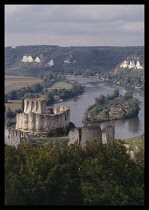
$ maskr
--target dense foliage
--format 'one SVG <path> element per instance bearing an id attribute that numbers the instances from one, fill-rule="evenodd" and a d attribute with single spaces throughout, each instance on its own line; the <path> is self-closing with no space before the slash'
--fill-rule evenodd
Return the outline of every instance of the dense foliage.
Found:
<path id="1" fill-rule="evenodd" d="M 55 100 L 55 97 L 60 99 L 64 100 L 74 97 L 83 93 L 84 91 L 84 87 L 80 84 L 77 82 L 76 82 L 72 84 L 72 88 L 70 89 L 64 89 L 66 88 L 58 89 L 54 89 L 50 91 L 49 90 L 46 94 L 47 98 L 47 105 L 53 104 Z"/>
<path id="2" fill-rule="evenodd" d="M 66 99 L 76 96 L 80 94 L 84 91 L 84 87 L 81 84 L 77 83 L 78 82 L 72 84 L 72 88 L 67 90 L 68 89 L 62 88 L 64 89 L 54 89 L 49 91 L 48 88 L 50 88 L 54 83 L 62 81 L 68 82 L 65 77 L 64 75 L 57 74 L 53 72 L 47 72 L 38 76 L 43 80 L 42 83 L 37 83 L 33 85 L 10 91 L 9 93 L 5 94 L 5 102 L 8 102 L 8 100 L 22 100 L 26 98 L 35 98 L 39 97 L 44 94 L 45 96 L 46 94 L 47 101 L 47 105 L 52 104 L 55 102 L 55 97 L 53 96 L 59 96 L 57 97 L 64 100 L 65 99 Z"/>
<path id="3" fill-rule="evenodd" d="M 25 143 L 20 144 L 17 149 L 11 146 L 6 146 L 5 151 L 5 205 L 144 205 L 144 183 L 143 166 L 130 160 L 125 148 L 119 145 L 115 145 L 114 150 L 109 146 L 104 145 L 98 140 L 95 139 L 90 142 L 87 142 L 86 146 L 83 148 L 76 144 L 67 147 L 67 143 L 51 143 L 37 147 L 34 147 Z"/>
<path id="4" fill-rule="evenodd" d="M 115 90 L 111 95 L 107 95 L 107 96 L 102 95 L 97 98 L 95 98 L 95 103 L 87 108 L 84 114 L 83 119 L 82 121 L 86 123 L 92 123 L 105 121 L 121 119 L 125 119 L 130 118 L 137 117 L 140 109 L 139 105 L 139 101 L 138 99 L 133 97 L 133 95 L 131 91 L 127 91 L 124 95 L 125 96 L 120 95 L 118 90 Z"/>
<path id="5" fill-rule="evenodd" d="M 144 47 L 102 47 L 104 46 L 96 47 L 65 47 L 41 45 L 31 46 L 19 46 L 14 48 L 10 47 L 5 47 L 5 73 L 7 74 L 29 76 L 37 76 L 47 71 L 51 71 L 63 74 L 70 74 L 88 76 L 93 76 L 100 73 L 104 72 L 108 72 L 116 68 L 116 66 L 125 60 L 128 56 L 133 55 L 139 56 L 142 60 L 140 61 L 142 62 L 144 54 Z M 36 62 L 29 63 L 25 63 L 21 61 L 24 55 L 31 56 L 35 59 L 37 55 L 41 60 L 40 64 Z M 54 64 L 50 68 L 48 64 L 50 60 L 53 60 Z M 65 59 L 69 61 L 69 63 L 64 63 Z"/>
<path id="6" fill-rule="evenodd" d="M 136 69 L 134 70 L 126 68 L 119 68 L 117 67 L 111 75 L 111 73 L 107 73 L 103 74 L 103 77 L 105 81 L 111 84 L 114 84 L 119 85 L 125 87 L 126 90 L 133 90 L 138 88 L 142 90 L 143 88 L 144 90 L 144 70 L 142 69 Z"/>

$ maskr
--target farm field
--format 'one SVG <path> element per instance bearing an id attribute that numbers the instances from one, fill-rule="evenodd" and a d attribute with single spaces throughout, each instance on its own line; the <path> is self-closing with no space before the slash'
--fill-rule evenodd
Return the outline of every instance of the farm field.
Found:
<path id="1" fill-rule="evenodd" d="M 5 93 L 7 93 L 12 90 L 19 89 L 23 87 L 27 87 L 28 85 L 32 85 L 36 83 L 41 83 L 42 81 L 41 79 L 34 77 L 29 77 L 19 76 L 5 75 Z"/>
<path id="2" fill-rule="evenodd" d="M 49 88 L 48 89 L 48 90 L 57 89 L 63 89 L 63 88 L 67 89 L 71 89 L 72 88 L 72 84 L 64 82 L 56 82 L 54 85 Z"/>
<path id="3" fill-rule="evenodd" d="M 9 106 L 11 110 L 14 111 L 19 109 L 20 108 L 21 109 L 22 104 L 22 100 L 8 100 L 8 103 L 5 103 L 6 111 Z"/>

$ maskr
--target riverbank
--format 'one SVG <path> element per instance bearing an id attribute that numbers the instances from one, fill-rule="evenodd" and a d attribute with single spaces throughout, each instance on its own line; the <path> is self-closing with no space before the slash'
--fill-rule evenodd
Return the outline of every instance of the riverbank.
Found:
<path id="1" fill-rule="evenodd" d="M 78 77 L 71 76 L 67 79 L 73 82 L 78 82 L 84 86 L 84 93 L 78 96 L 53 105 L 53 109 L 54 108 L 61 105 L 68 106 L 70 107 L 70 121 L 74 123 L 76 127 L 81 127 L 85 125 L 82 121 L 82 118 L 86 109 L 91 105 L 93 105 L 95 98 L 100 96 L 101 95 L 106 95 L 110 94 L 116 89 L 118 89 L 120 94 L 124 95 L 126 91 L 125 89 L 119 86 L 113 85 L 109 85 L 103 81 L 100 80 L 96 78 Z M 118 138 L 123 139 L 141 135 L 144 133 L 144 95 L 137 92 L 134 92 L 133 96 L 139 99 L 140 103 L 140 109 L 138 117 L 129 119 L 125 119 L 117 120 L 115 122 L 115 138 Z M 108 122 L 103 122 L 101 123 L 100 124 L 102 129 L 105 127 Z"/>
<path id="2" fill-rule="evenodd" d="M 138 116 L 140 108 L 139 107 L 139 100 L 136 98 L 134 98 L 131 92 L 127 92 L 123 95 L 125 96 L 120 95 L 118 90 L 116 90 L 110 95 L 106 95 L 108 96 L 101 95 L 100 97 L 96 98 L 94 104 L 88 107 L 85 112 L 82 121 L 85 123 L 97 123 L 104 122 L 112 120 L 128 119 L 133 118 Z"/>

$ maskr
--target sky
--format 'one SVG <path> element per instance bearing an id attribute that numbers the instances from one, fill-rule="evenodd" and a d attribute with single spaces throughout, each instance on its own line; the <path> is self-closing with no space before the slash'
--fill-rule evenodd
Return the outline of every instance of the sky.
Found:
<path id="1" fill-rule="evenodd" d="M 75 4 L 61 5 L 43 4 L 39 5 L 33 4 L 26 4 L 22 5 L 14 4 L 5 4 L 5 47 L 10 46 L 14 47 L 24 45 L 46 45 L 71 46 L 144 46 L 144 5 L 138 4 L 111 5 L 91 4 Z"/>

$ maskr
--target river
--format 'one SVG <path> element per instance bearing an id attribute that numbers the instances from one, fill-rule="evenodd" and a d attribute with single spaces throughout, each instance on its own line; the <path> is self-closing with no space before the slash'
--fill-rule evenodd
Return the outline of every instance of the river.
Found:
<path id="1" fill-rule="evenodd" d="M 69 100 L 55 104 L 54 104 L 53 108 L 62 105 L 71 107 L 70 108 L 70 121 L 74 123 L 76 127 L 80 127 L 84 126 L 84 123 L 82 122 L 82 118 L 86 109 L 91 105 L 94 103 L 96 97 L 98 97 L 101 95 L 105 95 L 105 96 L 112 93 L 117 88 L 122 96 L 127 91 L 122 87 L 121 87 L 113 85 L 109 85 L 103 81 L 98 80 L 100 79 L 92 78 L 87 78 L 75 77 L 72 76 L 67 78 L 72 82 L 78 81 L 79 83 L 84 85 L 85 87 L 85 91 L 83 94 Z M 115 121 L 115 138 L 122 139 L 129 138 L 135 136 L 142 135 L 144 132 L 144 95 L 140 95 L 140 93 L 136 92 L 132 94 L 134 95 L 134 97 L 138 98 L 141 103 L 140 102 L 140 107 L 141 109 L 137 118 L 128 119 L 116 120 Z M 102 122 L 104 123 L 100 123 L 102 130 L 108 122 Z"/>

